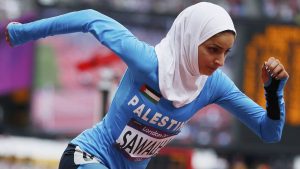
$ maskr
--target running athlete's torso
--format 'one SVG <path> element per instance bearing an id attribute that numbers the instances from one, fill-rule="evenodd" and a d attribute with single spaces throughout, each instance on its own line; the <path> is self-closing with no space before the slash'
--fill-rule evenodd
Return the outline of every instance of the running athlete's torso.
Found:
<path id="1" fill-rule="evenodd" d="M 279 87 L 276 91 L 280 116 L 280 120 L 273 120 L 268 117 L 265 110 L 243 94 L 225 74 L 219 69 L 209 77 L 202 91 L 194 101 L 180 108 L 175 108 L 170 101 L 163 98 L 160 93 L 157 74 L 158 68 L 157 58 L 153 47 L 145 43 L 140 41 L 124 27 L 114 20 L 94 10 L 83 10 L 26 24 L 10 25 L 8 27 L 12 44 L 17 45 L 32 40 L 53 35 L 77 32 L 88 32 L 92 34 L 103 44 L 113 51 L 127 64 L 128 68 L 119 86 L 108 112 L 102 121 L 97 124 L 92 128 L 85 131 L 73 140 L 71 142 L 78 145 L 83 150 L 99 158 L 109 169 L 144 169 L 152 156 L 157 154 L 159 150 L 171 141 L 180 131 L 192 116 L 199 110 L 208 104 L 215 103 L 226 109 L 239 119 L 263 140 L 267 142 L 271 142 L 278 141 L 281 136 L 285 115 L 283 95 L 283 87 L 286 81 L 281 81 Z"/>
<path id="2" fill-rule="evenodd" d="M 72 143 L 76 144 L 93 154 L 99 155 L 101 160 L 112 168 L 145 168 L 149 160 L 145 160 L 157 154 L 160 149 L 166 145 L 179 133 L 181 129 L 194 114 L 201 108 L 209 103 L 209 98 L 205 95 L 205 88 L 199 96 L 198 100 L 180 108 L 175 108 L 172 103 L 161 96 L 158 89 L 157 75 L 154 75 L 155 79 L 144 77 L 135 78 L 138 77 L 129 69 L 125 74 L 116 93 L 109 110 L 103 121 L 96 125 L 91 129 L 87 130 L 72 141 Z M 113 154 L 112 156 L 107 154 Z"/>

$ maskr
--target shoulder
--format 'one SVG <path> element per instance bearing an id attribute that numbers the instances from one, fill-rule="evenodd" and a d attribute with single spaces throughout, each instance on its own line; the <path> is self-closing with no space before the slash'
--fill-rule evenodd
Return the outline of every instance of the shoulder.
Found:
<path id="1" fill-rule="evenodd" d="M 210 81 L 212 83 L 218 85 L 216 84 L 221 84 L 225 82 L 226 83 L 233 83 L 233 82 L 221 69 L 217 69 L 208 79 L 208 81 Z"/>
<path id="2" fill-rule="evenodd" d="M 222 93 L 227 91 L 231 89 L 232 89 L 232 87 L 236 85 L 234 83 L 222 70 L 218 69 L 208 78 L 207 83 L 208 87 L 211 91 L 213 93 Z"/>

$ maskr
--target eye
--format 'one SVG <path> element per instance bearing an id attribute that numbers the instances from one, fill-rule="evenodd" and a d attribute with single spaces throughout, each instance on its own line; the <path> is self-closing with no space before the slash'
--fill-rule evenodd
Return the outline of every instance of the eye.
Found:
<path id="1" fill-rule="evenodd" d="M 225 51 L 225 56 L 227 56 L 231 51 L 231 49 L 229 49 Z"/>
<path id="2" fill-rule="evenodd" d="M 218 53 L 219 52 L 219 48 L 215 47 L 208 47 L 209 52 L 212 53 Z"/>

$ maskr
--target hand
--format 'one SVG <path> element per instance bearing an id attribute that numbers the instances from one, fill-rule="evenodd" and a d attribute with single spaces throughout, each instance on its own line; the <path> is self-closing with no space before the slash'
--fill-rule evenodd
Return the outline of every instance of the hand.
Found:
<path id="1" fill-rule="evenodd" d="M 13 46 L 10 41 L 9 33 L 7 28 L 6 27 L 5 34 L 5 38 L 7 43 L 12 47 Z"/>
<path id="2" fill-rule="evenodd" d="M 279 60 L 273 57 L 271 57 L 267 60 L 269 61 L 264 62 L 264 65 L 262 67 L 262 75 L 261 75 L 263 83 L 266 84 L 270 79 L 271 78 L 275 78 L 273 79 L 279 80 L 284 79 L 289 77 L 289 76 L 283 65 L 281 64 Z"/>
<path id="3" fill-rule="evenodd" d="M 10 22 L 6 27 L 5 34 L 5 38 L 8 44 L 12 47 L 13 47 L 13 44 L 12 44 L 8 30 L 8 27 L 12 24 L 22 24 L 18 22 Z"/>

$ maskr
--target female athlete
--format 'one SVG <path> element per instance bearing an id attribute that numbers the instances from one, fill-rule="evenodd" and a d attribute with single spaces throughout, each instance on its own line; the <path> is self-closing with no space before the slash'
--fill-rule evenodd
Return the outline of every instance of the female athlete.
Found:
<path id="1" fill-rule="evenodd" d="M 200 2 L 185 9 L 178 15 L 166 36 L 154 47 L 137 39 L 129 30 L 113 19 L 94 10 L 85 10 L 73 12 L 24 24 L 18 23 L 11 23 L 7 25 L 6 38 L 11 46 L 21 45 L 29 41 L 56 35 L 77 32 L 91 33 L 97 40 L 117 54 L 128 66 L 106 116 L 99 123 L 84 131 L 71 141 L 62 156 L 59 169 L 145 169 L 150 159 L 154 156 L 175 137 L 189 120 L 197 111 L 210 104 L 215 103 L 226 109 L 245 124 L 265 142 L 278 142 L 281 138 L 285 115 L 285 110 L 283 94 L 284 87 L 289 75 L 278 59 L 271 57 L 262 66 L 262 73 L 261 77 L 264 83 L 267 105 L 266 110 L 258 105 L 239 90 L 233 82 L 219 68 L 223 66 L 227 54 L 233 46 L 236 36 L 234 25 L 229 15 L 222 7 L 206 2 Z"/>

